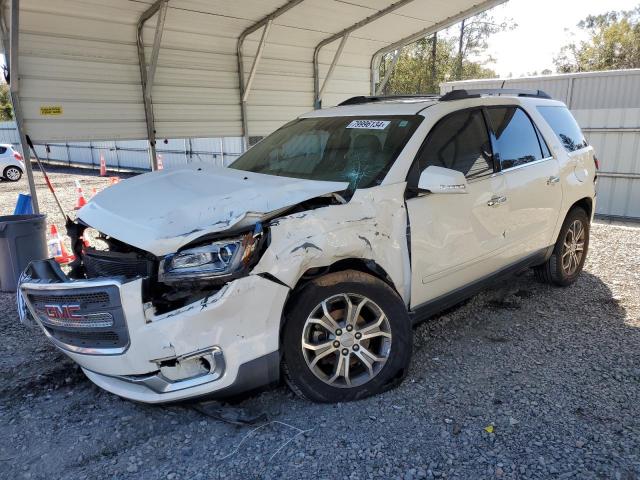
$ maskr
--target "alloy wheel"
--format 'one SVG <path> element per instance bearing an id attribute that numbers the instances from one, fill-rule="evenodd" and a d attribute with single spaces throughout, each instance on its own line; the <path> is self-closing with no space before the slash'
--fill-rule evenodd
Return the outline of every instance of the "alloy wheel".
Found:
<path id="1" fill-rule="evenodd" d="M 385 314 L 377 304 L 365 296 L 353 294 L 339 294 L 326 299 L 314 308 L 305 323 L 302 334 L 301 348 L 307 365 L 314 375 L 330 386 L 344 388 L 356 387 L 371 381 L 382 369 L 390 356 L 392 339 L 390 324 Z"/>
<path id="2" fill-rule="evenodd" d="M 574 220 L 570 227 L 568 229 L 565 236 L 562 253 L 562 268 L 567 276 L 572 276 L 578 270 L 584 253 L 585 237 L 585 229 L 582 222 L 579 220 Z"/>

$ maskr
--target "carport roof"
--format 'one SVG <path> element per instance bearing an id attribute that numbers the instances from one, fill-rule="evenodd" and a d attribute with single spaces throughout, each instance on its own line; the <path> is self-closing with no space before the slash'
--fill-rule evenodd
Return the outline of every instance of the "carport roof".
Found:
<path id="1" fill-rule="evenodd" d="M 370 93 L 374 79 L 372 72 L 382 54 L 502 2 L 496 0 L 236 0 L 23 0 L 19 1 L 19 94 L 25 131 L 36 141 L 138 139 L 150 137 L 147 126 L 136 39 L 137 25 L 146 10 L 149 17 L 142 27 L 146 63 L 152 63 L 158 12 L 166 2 L 166 13 L 154 77 L 150 69 L 144 73 L 154 80 L 150 92 L 153 126 L 159 138 L 265 135 L 291 119 L 313 108 L 345 31 L 349 33 L 330 80 L 322 91 L 322 106 L 334 105 L 350 96 Z M 243 55 L 241 73 L 246 86 L 268 19 L 272 19 L 246 101 L 246 123 L 244 132 L 237 52 L 239 42 Z M 4 0 L 6 25 L 11 26 L 11 6 L 19 0 Z M 317 81 L 314 77 L 314 51 L 317 50 Z M 244 42 L 238 40 L 247 32 Z"/>

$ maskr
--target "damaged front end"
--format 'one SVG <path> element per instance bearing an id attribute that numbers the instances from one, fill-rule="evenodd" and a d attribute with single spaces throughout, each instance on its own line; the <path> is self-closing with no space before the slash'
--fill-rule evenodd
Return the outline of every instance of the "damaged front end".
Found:
<path id="1" fill-rule="evenodd" d="M 180 400 L 219 391 L 223 397 L 276 381 L 279 375 L 278 328 L 282 309 L 289 290 L 282 285 L 250 273 L 266 245 L 267 235 L 259 221 L 251 228 L 224 235 L 211 235 L 185 245 L 172 255 L 156 256 L 97 231 L 79 221 L 68 226 L 76 259 L 66 273 L 53 259 L 31 263 L 21 277 L 18 302 L 22 321 L 33 320 L 51 341 L 79 364 L 94 383 L 120 396 L 150 403 Z M 257 301 L 262 304 L 258 311 L 246 308 Z"/>
<path id="2" fill-rule="evenodd" d="M 157 256 L 111 237 L 80 222 L 70 224 L 68 231 L 76 259 L 70 266 L 69 278 L 74 279 L 96 279 L 122 276 L 126 279 L 143 278 L 143 299 L 157 315 L 180 308 L 185 305 L 215 294 L 228 282 L 247 275 L 258 260 L 265 244 L 266 236 L 261 223 L 256 223 L 253 227 L 235 232 L 231 237 L 227 234 L 214 234 L 203 237 L 187 244 L 174 253 L 162 256 Z"/>

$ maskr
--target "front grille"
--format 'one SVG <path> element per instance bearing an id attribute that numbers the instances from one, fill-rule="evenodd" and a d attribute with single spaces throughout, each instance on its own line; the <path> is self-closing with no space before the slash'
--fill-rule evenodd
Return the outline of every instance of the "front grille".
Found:
<path id="1" fill-rule="evenodd" d="M 152 262 L 134 253 L 128 253 L 106 252 L 94 250 L 88 250 L 83 253 L 82 258 L 88 278 L 93 278 L 123 276 L 126 278 L 145 277 L 151 275 Z"/>
<path id="2" fill-rule="evenodd" d="M 45 327 L 50 334 L 60 342 L 66 345 L 72 345 L 76 347 L 90 349 L 106 349 L 117 348 L 122 346 L 121 338 L 117 333 L 112 331 L 98 332 L 69 332 Z"/>
<path id="3" fill-rule="evenodd" d="M 58 327 L 72 327 L 79 328 L 104 327 L 110 327 L 114 325 L 113 315 L 107 312 L 86 314 L 87 315 L 79 315 L 78 318 L 68 319 L 51 318 L 46 315 L 46 312 L 39 312 L 41 321 L 45 326 Z"/>
<path id="4" fill-rule="evenodd" d="M 48 295 L 44 293 L 31 294 L 32 301 L 38 304 L 59 303 L 67 304 L 74 303 L 79 303 L 84 308 L 109 306 L 110 302 L 109 295 L 105 292 L 95 292 L 97 293 L 68 295 Z"/>
<path id="5" fill-rule="evenodd" d="M 38 319 L 49 335 L 65 346 L 81 351 L 85 349 L 91 349 L 93 353 L 101 353 L 93 350 L 108 349 L 119 349 L 123 351 L 128 344 L 129 338 L 117 285 L 76 288 L 62 288 L 58 290 L 33 290 L 28 288 L 24 289 L 25 297 Z"/>

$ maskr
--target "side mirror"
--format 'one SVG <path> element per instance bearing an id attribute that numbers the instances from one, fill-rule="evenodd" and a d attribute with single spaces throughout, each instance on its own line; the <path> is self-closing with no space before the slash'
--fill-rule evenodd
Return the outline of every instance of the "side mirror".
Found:
<path id="1" fill-rule="evenodd" d="M 434 193 L 467 193 L 467 181 L 463 173 L 451 169 L 435 166 L 429 166 L 420 175 L 418 186 L 420 190 L 427 191 Z"/>

